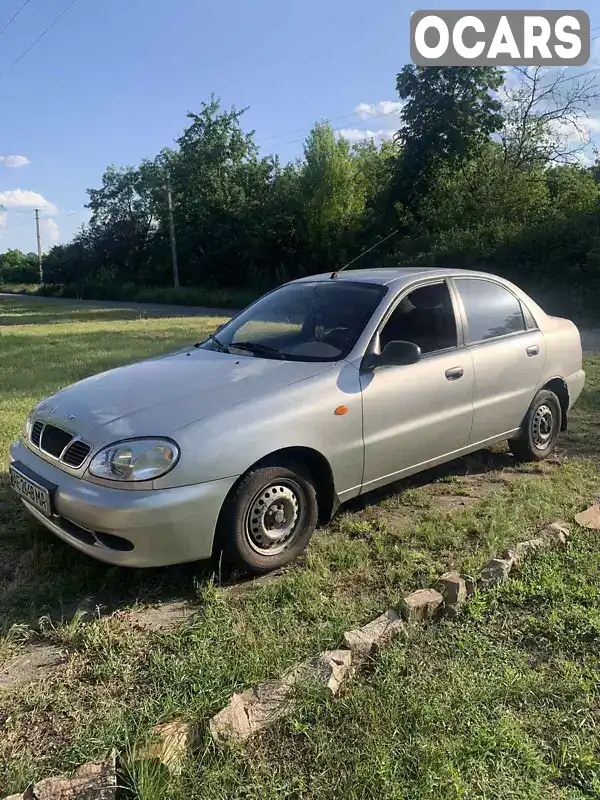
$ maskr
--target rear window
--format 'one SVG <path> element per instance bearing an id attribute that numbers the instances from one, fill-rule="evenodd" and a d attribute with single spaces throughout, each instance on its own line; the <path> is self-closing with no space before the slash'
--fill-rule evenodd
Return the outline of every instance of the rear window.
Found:
<path id="1" fill-rule="evenodd" d="M 467 320 L 467 342 L 471 343 L 494 338 L 517 332 L 525 331 L 526 327 L 521 303 L 512 293 L 502 286 L 491 281 L 475 279 L 455 279 L 456 286 L 463 303 Z"/>

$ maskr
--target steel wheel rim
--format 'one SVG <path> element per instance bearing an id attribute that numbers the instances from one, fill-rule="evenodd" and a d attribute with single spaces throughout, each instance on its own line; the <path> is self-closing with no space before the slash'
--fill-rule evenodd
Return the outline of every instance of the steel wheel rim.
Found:
<path id="1" fill-rule="evenodd" d="M 545 450 L 550 444 L 554 428 L 554 416 L 551 408 L 547 404 L 542 404 L 536 410 L 533 416 L 532 425 L 532 438 L 534 446 L 539 450 Z"/>
<path id="2" fill-rule="evenodd" d="M 279 554 L 295 540 L 300 529 L 299 523 L 301 514 L 300 505 L 301 492 L 298 486 L 291 482 L 279 480 L 263 487 L 255 496 L 250 504 L 244 520 L 244 532 L 247 542 L 254 551 L 263 556 L 271 556 Z"/>

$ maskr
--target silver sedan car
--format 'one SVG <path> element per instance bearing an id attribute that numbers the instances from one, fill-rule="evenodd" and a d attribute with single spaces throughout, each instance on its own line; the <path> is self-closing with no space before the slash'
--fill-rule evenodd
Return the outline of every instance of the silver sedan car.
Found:
<path id="1" fill-rule="evenodd" d="M 11 450 L 10 481 L 31 514 L 57 536 L 88 555 L 116 565 L 151 567 L 208 558 L 216 551 L 248 571 L 265 572 L 289 562 L 305 548 L 319 520 L 327 520 L 343 502 L 388 483 L 505 439 L 518 459 L 541 460 L 550 454 L 584 385 L 580 334 L 572 321 L 547 315 L 533 300 L 509 282 L 486 273 L 430 268 L 353 270 L 299 279 L 268 293 L 199 344 L 90 377 L 51 395 L 32 410 Z"/>

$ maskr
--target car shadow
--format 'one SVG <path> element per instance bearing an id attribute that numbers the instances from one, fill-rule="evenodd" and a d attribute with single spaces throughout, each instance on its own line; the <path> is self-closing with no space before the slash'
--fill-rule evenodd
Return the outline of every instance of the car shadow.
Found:
<path id="1" fill-rule="evenodd" d="M 481 450 L 423 471 L 363 494 L 349 501 L 342 507 L 345 511 L 354 512 L 382 503 L 386 500 L 410 488 L 421 488 L 451 477 L 484 476 L 489 473 L 497 472 L 514 467 L 517 462 L 510 452 L 499 452 L 495 450 Z M 532 467 L 531 472 L 538 472 Z"/>
<path id="2" fill-rule="evenodd" d="M 13 626 L 25 625 L 34 630 L 70 621 L 81 616 L 87 619 L 103 617 L 139 604 L 152 605 L 180 602 L 201 606 L 203 589 L 212 584 L 230 589 L 233 595 L 240 596 L 251 589 L 275 579 L 284 572 L 302 565 L 302 559 L 290 566 L 258 579 L 249 573 L 241 573 L 222 562 L 218 555 L 209 560 L 159 568 L 138 569 L 118 567 L 97 562 L 61 541 L 31 519 L 3 479 L 0 488 L 0 632 L 5 633 Z M 506 452 L 481 451 L 370 492 L 344 504 L 343 511 L 355 512 L 380 503 L 410 487 L 422 487 L 450 476 L 480 475 L 514 466 L 514 458 Z"/>

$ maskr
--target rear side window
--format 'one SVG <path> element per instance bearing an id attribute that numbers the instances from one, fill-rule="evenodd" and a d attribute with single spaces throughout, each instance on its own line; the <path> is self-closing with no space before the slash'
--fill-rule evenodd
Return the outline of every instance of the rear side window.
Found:
<path id="1" fill-rule="evenodd" d="M 531 330 L 531 329 L 535 329 L 538 327 L 536 321 L 528 307 L 522 303 L 522 308 L 527 328 Z"/>
<path id="2" fill-rule="evenodd" d="M 467 343 L 489 339 L 512 333 L 524 331 L 526 327 L 520 302 L 513 294 L 503 287 L 490 281 L 474 279 L 456 279 L 455 283 L 465 309 L 467 320 Z"/>

